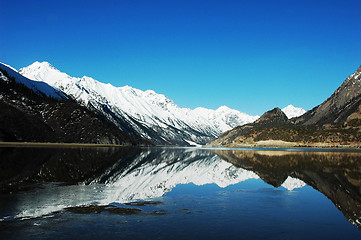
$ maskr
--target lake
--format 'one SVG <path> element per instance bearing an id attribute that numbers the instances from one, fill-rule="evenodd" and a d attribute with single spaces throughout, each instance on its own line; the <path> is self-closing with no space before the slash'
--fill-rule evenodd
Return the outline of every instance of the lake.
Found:
<path id="1" fill-rule="evenodd" d="M 361 152 L 299 149 L 217 149 L 195 148 L 52 148 L 25 148 L 3 147 L 0 151 L 0 239 L 221 239 L 361 239 Z"/>

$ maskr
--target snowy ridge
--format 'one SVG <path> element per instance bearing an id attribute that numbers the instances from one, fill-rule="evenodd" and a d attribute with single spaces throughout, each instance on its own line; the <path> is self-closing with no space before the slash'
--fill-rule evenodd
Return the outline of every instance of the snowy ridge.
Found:
<path id="1" fill-rule="evenodd" d="M 291 118 L 295 117 L 298 117 L 304 114 L 305 112 L 306 114 L 306 110 L 305 110 L 301 108 L 295 107 L 293 105 L 289 105 L 282 109 L 282 110 L 290 120 Z"/>
<path id="2" fill-rule="evenodd" d="M 162 94 L 158 94 L 151 90 L 143 91 L 128 86 L 120 87 L 115 87 L 110 84 L 105 84 L 86 76 L 79 78 L 72 77 L 56 69 L 50 64 L 46 62 L 36 62 L 27 67 L 20 69 L 19 73 L 33 80 L 46 83 L 64 92 L 83 105 L 88 107 L 101 113 L 120 128 L 128 132 L 135 133 L 142 137 L 150 139 L 156 143 L 165 144 L 176 144 L 187 145 L 191 142 L 198 144 L 203 144 L 217 137 L 223 132 L 231 129 L 236 126 L 252 122 L 256 120 L 259 116 L 251 116 L 229 108 L 224 106 L 214 110 L 202 108 L 191 109 L 178 107 L 174 102 Z"/>
<path id="3" fill-rule="evenodd" d="M 193 110 L 195 112 L 199 115 L 203 116 L 211 122 L 219 129 L 223 132 L 227 131 L 231 129 L 240 125 L 242 125 L 253 122 L 259 118 L 259 116 L 251 116 L 245 113 L 240 112 L 236 110 L 230 108 L 226 106 L 222 106 L 215 110 L 213 110 L 200 107 L 199 107 Z"/>
<path id="4" fill-rule="evenodd" d="M 37 81 L 34 81 L 27 78 L 18 73 L 18 71 L 14 68 L 10 66 L 3 63 L 0 63 L 0 68 L 6 71 L 10 77 L 14 77 L 15 81 L 23 84 L 34 91 L 36 93 L 40 95 L 43 95 L 54 98 L 59 99 L 67 98 L 62 92 L 53 87 L 46 83 Z"/>

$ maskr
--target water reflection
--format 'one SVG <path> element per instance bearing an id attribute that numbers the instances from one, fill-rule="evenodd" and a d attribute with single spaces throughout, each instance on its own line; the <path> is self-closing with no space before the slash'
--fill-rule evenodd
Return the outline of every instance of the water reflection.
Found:
<path id="1" fill-rule="evenodd" d="M 260 179 L 275 187 L 282 186 L 290 191 L 296 188 L 300 188 L 308 184 L 328 197 L 348 220 L 360 228 L 361 206 L 361 153 L 350 152 L 270 151 L 185 149 L 155 148 L 146 149 L 134 148 L 37 149 L 31 148 L 0 148 L 0 185 L 3 193 L 0 199 L 0 219 L 5 220 L 44 216 L 71 206 L 92 205 L 106 205 L 114 202 L 119 203 L 158 198 L 169 192 L 177 185 L 192 183 L 199 186 L 213 183 L 223 188 L 250 179 Z M 74 185 L 44 184 L 39 187 L 30 188 L 30 183 L 61 182 Z M 6 193 L 18 191 L 18 193 L 11 194 Z"/>
<path id="2" fill-rule="evenodd" d="M 96 177 L 106 172 L 109 167 L 115 164 L 119 167 L 125 167 L 141 150 L 137 148 L 44 148 L 6 148 L 0 148 L 0 192 L 12 192 L 27 189 L 31 183 L 48 182 L 62 182 L 70 184 L 76 184 L 82 182 L 87 183 L 91 181 Z"/>
<path id="3" fill-rule="evenodd" d="M 118 171 L 113 171 L 93 180 L 90 184 L 99 183 L 104 183 L 116 189 L 108 197 L 108 202 L 127 202 L 142 199 L 146 199 L 160 197 L 173 189 L 176 185 L 192 183 L 196 185 L 203 185 L 213 183 L 220 187 L 224 187 L 253 178 L 258 178 L 258 176 L 252 172 L 236 167 L 230 163 L 222 160 L 216 155 L 209 151 L 200 150 L 168 149 L 151 149 L 143 152 L 136 156 L 132 162 L 125 168 Z"/>
<path id="4" fill-rule="evenodd" d="M 298 178 L 315 189 L 322 193 L 333 202 L 336 207 L 340 210 L 349 221 L 361 229 L 361 152 L 324 152 L 302 151 L 293 152 L 291 151 L 263 151 L 217 150 L 213 151 L 224 160 L 231 163 L 235 166 L 252 171 L 258 175 L 262 180 L 276 187 L 280 186 L 288 177 Z"/>

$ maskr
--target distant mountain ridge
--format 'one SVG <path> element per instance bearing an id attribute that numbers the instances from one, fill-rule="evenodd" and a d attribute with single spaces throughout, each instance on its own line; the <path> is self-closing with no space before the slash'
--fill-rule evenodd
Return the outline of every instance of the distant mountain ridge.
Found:
<path id="1" fill-rule="evenodd" d="M 212 110 L 203 108 L 197 108 L 193 110 L 186 108 L 180 108 L 171 100 L 162 94 L 158 94 L 151 90 L 143 91 L 128 86 L 120 87 L 115 87 L 109 84 L 102 83 L 89 77 L 75 78 L 59 71 L 50 64 L 46 62 L 35 62 L 29 66 L 19 70 L 19 73 L 33 80 L 46 83 L 63 92 L 84 106 L 103 115 L 107 119 L 124 131 L 136 136 L 148 139 L 157 144 L 173 144 L 178 145 L 203 144 L 216 138 L 223 132 L 232 129 L 233 127 L 252 122 L 258 118 L 258 116 L 253 116 L 222 106 L 216 110 Z"/>
<path id="2" fill-rule="evenodd" d="M 239 126 L 255 121 L 260 116 L 252 116 L 227 107 L 228 106 L 222 106 L 215 110 L 199 107 L 195 109 L 180 108 L 171 100 L 164 95 L 155 93 L 153 90 L 142 91 L 129 86 L 119 87 L 115 87 L 109 84 L 105 84 L 86 76 L 79 78 L 72 77 L 58 70 L 47 62 L 35 62 L 29 66 L 18 71 L 10 66 L 5 64 L 0 65 L 10 76 L 15 77 L 17 82 L 23 84 L 31 89 L 40 96 L 48 97 L 56 99 L 76 102 L 115 125 L 121 131 L 131 135 L 139 139 L 147 139 L 155 144 L 168 145 L 202 145 L 214 139 L 224 132 L 233 128 Z M 301 115 L 305 110 L 290 105 L 281 110 L 290 118 Z"/>
<path id="3" fill-rule="evenodd" d="M 256 121 L 252 123 L 237 127 L 224 133 L 216 140 L 208 144 L 210 146 L 243 146 L 264 147 L 281 146 L 285 147 L 300 146 L 333 147 L 342 146 L 361 147 L 361 66 L 355 73 L 351 74 L 333 94 L 326 100 L 318 106 L 300 116 L 289 119 L 278 107 L 265 113 Z"/>

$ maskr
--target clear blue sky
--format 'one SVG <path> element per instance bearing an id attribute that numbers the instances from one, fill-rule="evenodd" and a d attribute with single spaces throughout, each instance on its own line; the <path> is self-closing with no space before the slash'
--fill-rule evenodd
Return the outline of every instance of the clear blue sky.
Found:
<path id="1" fill-rule="evenodd" d="M 199 1 L 195 0 L 141 1 L 134 0 L 124 1 L 63 1 L 32 1 L 0 0 L 1 18 L 0 45 L 0 61 L 9 64 L 18 69 L 28 65 L 35 61 L 47 61 L 60 70 L 72 76 L 80 77 L 86 75 L 103 82 L 119 86 L 129 85 L 142 90 L 152 89 L 171 98 L 181 107 L 193 108 L 200 106 L 215 109 L 223 105 L 251 114 L 260 114 L 277 106 L 282 108 L 289 104 L 309 109 L 319 104 L 332 94 L 348 75 L 354 72 L 361 63 L 361 0 L 343 0 L 336 1 L 328 0 L 277 0 Z"/>

